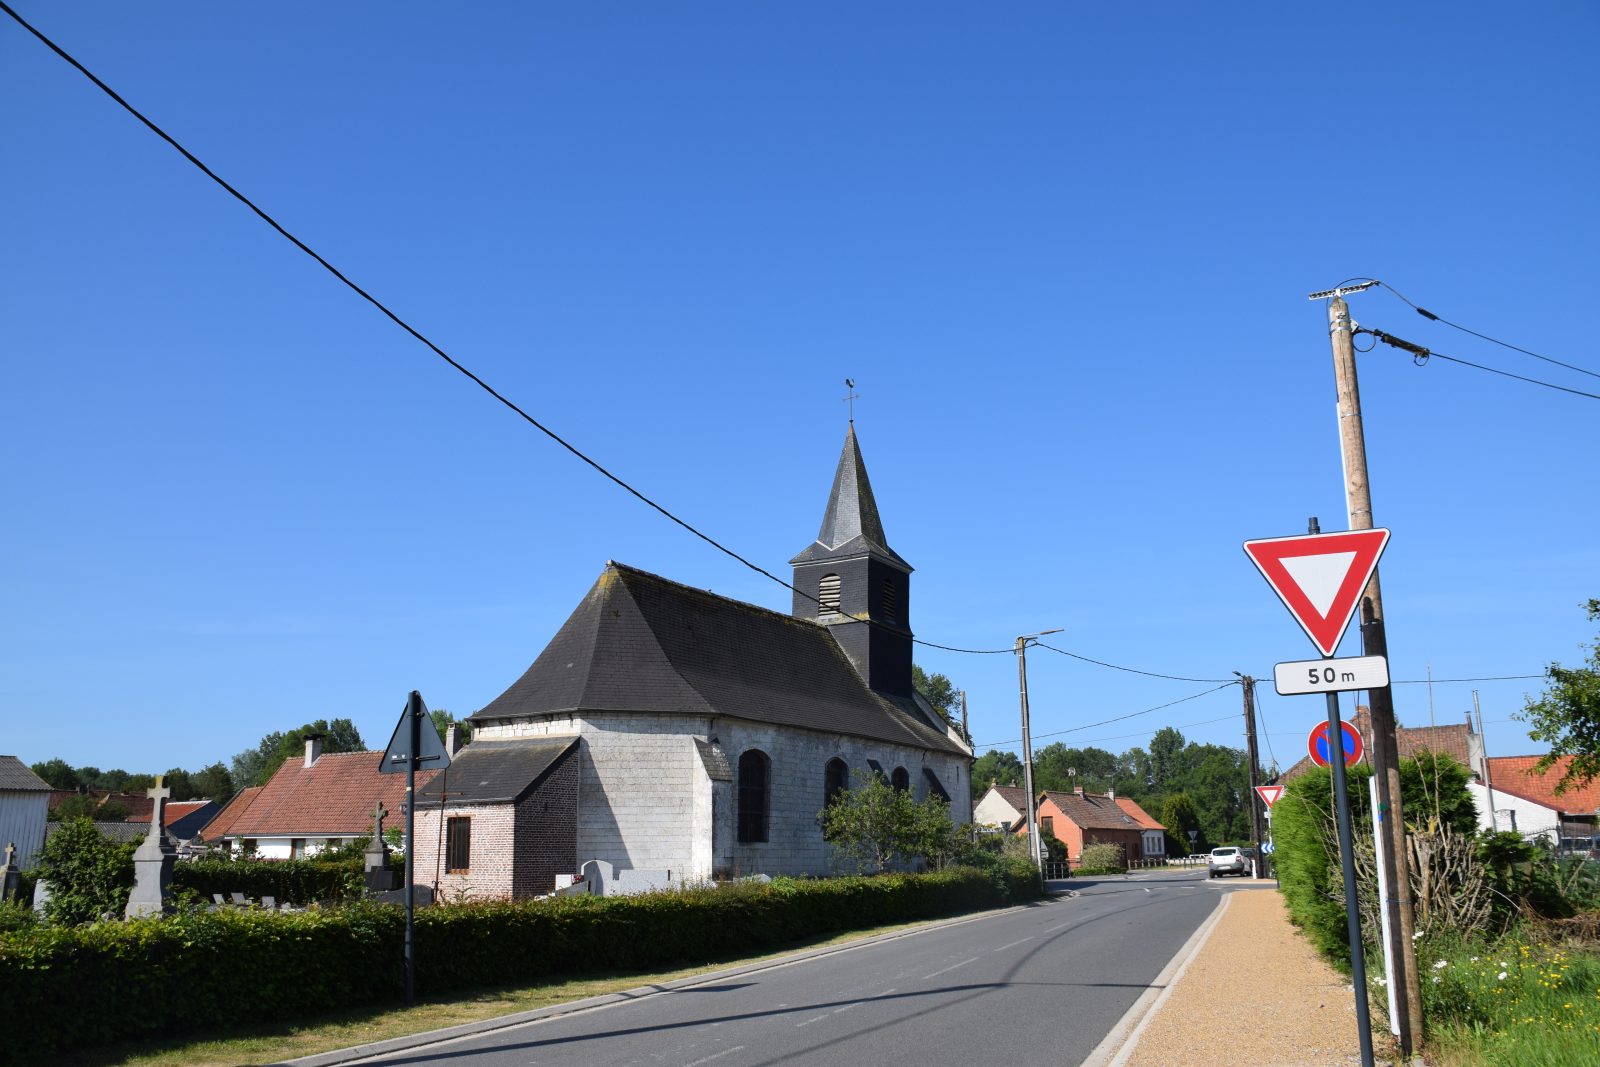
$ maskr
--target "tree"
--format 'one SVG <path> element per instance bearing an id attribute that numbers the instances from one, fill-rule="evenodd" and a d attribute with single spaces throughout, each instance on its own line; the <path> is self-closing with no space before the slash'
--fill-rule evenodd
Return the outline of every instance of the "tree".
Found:
<path id="1" fill-rule="evenodd" d="M 917 803 L 909 790 L 897 790 L 879 775 L 856 773 L 854 786 L 840 791 L 819 815 L 825 840 L 834 846 L 839 859 L 869 873 L 881 873 L 892 860 L 910 863 L 930 859 L 942 853 L 951 838 L 952 826 L 946 804 L 933 794 Z"/>
<path id="2" fill-rule="evenodd" d="M 303 752 L 307 736 L 314 734 L 323 734 L 323 751 L 330 754 L 363 751 L 365 746 L 352 720 L 348 718 L 338 718 L 331 720 L 319 719 L 285 733 L 274 732 L 265 735 L 255 748 L 245 750 L 233 757 L 232 783 L 239 788 L 265 784 L 286 760 Z"/>
<path id="3" fill-rule="evenodd" d="M 971 787 L 974 801 L 987 791 L 991 783 L 1001 785 L 1021 784 L 1023 780 L 1023 768 L 1021 760 L 1015 753 L 991 749 L 973 762 L 971 774 Z"/>
<path id="4" fill-rule="evenodd" d="M 1191 849 L 1191 843 L 1188 836 L 1190 830 L 1200 831 L 1199 819 L 1193 803 L 1187 794 L 1179 792 L 1168 796 L 1161 810 L 1160 821 L 1166 826 L 1169 845 L 1173 847 L 1174 854 L 1180 856 L 1188 855 Z M 1198 847 L 1200 839 L 1197 835 L 1193 846 Z"/>
<path id="5" fill-rule="evenodd" d="M 189 777 L 196 797 L 203 797 L 223 803 L 235 793 L 233 780 L 227 766 L 218 761 L 194 773 Z"/>
<path id="6" fill-rule="evenodd" d="M 77 818 L 67 822 L 48 837 L 37 858 L 37 872 L 50 886 L 50 899 L 45 907 L 46 917 L 53 923 L 69 925 L 95 921 L 105 915 L 121 916 L 133 883 L 132 857 L 137 845 L 133 843 L 119 845 L 104 837 L 87 818 Z"/>
<path id="7" fill-rule="evenodd" d="M 1185 743 L 1183 735 L 1175 728 L 1165 727 L 1156 732 L 1150 741 L 1148 769 L 1151 788 L 1158 792 L 1165 792 L 1185 770 L 1183 758 Z"/>
<path id="8" fill-rule="evenodd" d="M 935 710 L 948 722 L 958 724 L 959 692 L 952 681 L 942 674 L 936 673 L 929 676 L 918 664 L 912 666 L 912 678 L 914 686 Z"/>
<path id="9" fill-rule="evenodd" d="M 61 790 L 69 790 L 78 788 L 79 782 L 76 771 L 65 761 L 59 758 L 33 764 L 30 769 L 54 789 Z"/>
<path id="10" fill-rule="evenodd" d="M 66 798 L 47 814 L 48 821 L 65 822 L 80 818 L 89 820 L 114 822 L 125 820 L 131 812 L 126 806 L 115 802 L 107 801 L 101 795 L 79 794 Z"/>
<path id="11" fill-rule="evenodd" d="M 436 708 L 429 711 L 430 718 L 442 742 L 446 740 L 448 728 L 453 725 L 457 726 L 463 742 L 471 740 L 471 727 L 462 720 L 457 720 L 453 713 L 443 708 Z"/>
<path id="12" fill-rule="evenodd" d="M 1558 795 L 1600 777 L 1600 639 L 1589 647 L 1587 666 L 1568 669 L 1553 661 L 1545 671 L 1549 686 L 1538 700 L 1530 700 L 1516 717 L 1530 723 L 1529 737 L 1551 744 L 1551 751 L 1534 765 L 1537 772 L 1547 772 L 1562 756 L 1571 758 L 1554 790 Z M 1600 621 L 1600 599 L 1590 599 L 1586 608 L 1589 620 Z"/>

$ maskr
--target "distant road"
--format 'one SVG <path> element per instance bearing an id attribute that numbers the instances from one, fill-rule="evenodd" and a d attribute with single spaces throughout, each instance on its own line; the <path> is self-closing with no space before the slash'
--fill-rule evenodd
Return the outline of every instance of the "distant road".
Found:
<path id="1" fill-rule="evenodd" d="M 968 1067 L 1080 1064 L 1218 904 L 1220 885 L 1188 872 L 1071 883 L 1079 895 L 787 964 L 647 997 L 363 1061 L 376 1064 L 476 1067 L 627 1065 L 658 1067 L 905 1064 Z"/>

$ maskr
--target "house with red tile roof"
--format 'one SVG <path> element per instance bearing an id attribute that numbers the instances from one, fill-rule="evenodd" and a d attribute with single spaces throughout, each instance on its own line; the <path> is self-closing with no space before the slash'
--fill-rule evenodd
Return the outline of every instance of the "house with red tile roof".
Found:
<path id="1" fill-rule="evenodd" d="M 1114 790 L 1104 794 L 1087 793 L 1079 786 L 1070 793 L 1051 791 L 1041 792 L 1036 811 L 1041 833 L 1052 835 L 1066 844 L 1070 863 L 1080 863 L 1085 845 L 1100 843 L 1116 844 L 1122 847 L 1125 860 L 1130 864 L 1143 860 L 1165 859 L 1165 827 L 1151 817 L 1133 799 L 1116 797 Z M 1026 827 L 1019 822 L 1013 831 L 1020 834 L 1026 832 Z"/>
<path id="2" fill-rule="evenodd" d="M 1600 846 L 1594 839 L 1600 831 L 1600 778 L 1558 794 L 1556 788 L 1570 764 L 1570 757 L 1560 757 L 1543 774 L 1534 770 L 1541 756 L 1488 757 L 1485 779 L 1469 786 L 1480 812 L 1480 827 L 1520 833 L 1524 838 L 1540 837 L 1564 851 L 1589 851 Z"/>
<path id="3" fill-rule="evenodd" d="M 264 787 L 256 786 L 240 790 L 202 830 L 201 837 L 205 842 L 224 842 L 234 824 Z"/>
<path id="4" fill-rule="evenodd" d="M 1470 722 L 1423 727 L 1396 726 L 1396 738 L 1399 756 L 1402 760 L 1415 758 L 1418 754 L 1425 751 L 1450 757 L 1481 778 L 1483 773 L 1484 749 L 1482 737 L 1474 731 Z M 1365 705 L 1358 705 L 1355 716 L 1350 720 L 1362 737 L 1366 751 L 1370 753 L 1372 746 L 1372 732 L 1369 710 Z M 1308 753 L 1279 776 L 1278 782 L 1286 784 L 1315 766 Z"/>
<path id="5" fill-rule="evenodd" d="M 371 834 L 374 808 L 381 801 L 388 813 L 399 817 L 405 800 L 406 776 L 380 773 L 381 752 L 323 754 L 320 738 L 308 738 L 304 758 L 286 761 L 266 784 L 234 810 L 239 797 L 222 814 L 232 820 L 221 833 L 206 834 L 208 840 L 224 840 L 229 847 L 269 859 L 299 858 Z M 419 772 L 415 779 L 420 790 L 437 772 Z"/>

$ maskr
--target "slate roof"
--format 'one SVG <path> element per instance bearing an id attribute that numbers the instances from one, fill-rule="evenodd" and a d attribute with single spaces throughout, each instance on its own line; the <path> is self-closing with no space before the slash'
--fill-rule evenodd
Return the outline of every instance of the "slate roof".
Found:
<path id="1" fill-rule="evenodd" d="M 1042 796 L 1051 801 L 1064 816 L 1083 829 L 1101 829 L 1138 830 L 1143 828 L 1139 821 L 1119 805 L 1118 801 L 1107 796 L 1084 793 L 1047 791 Z"/>
<path id="2" fill-rule="evenodd" d="M 470 743 L 453 757 L 450 766 L 419 791 L 418 807 L 440 807 L 443 789 L 443 806 L 516 802 L 578 745 L 577 737 L 545 740 L 481 741 Z"/>
<path id="3" fill-rule="evenodd" d="M 1537 756 L 1488 757 L 1489 785 L 1494 789 L 1536 802 L 1559 812 L 1588 817 L 1600 809 L 1600 778 L 1557 795 L 1555 789 L 1570 763 L 1571 757 L 1561 756 L 1543 775 L 1533 774 L 1533 767 L 1541 757 Z"/>
<path id="4" fill-rule="evenodd" d="M 947 735 L 895 701 L 868 689 L 826 626 L 689 587 L 613 561 L 530 668 L 502 694 L 470 718 L 474 721 L 595 711 L 721 716 L 840 734 L 966 755 Z"/>
<path id="5" fill-rule="evenodd" d="M 889 547 L 852 422 L 846 436 L 821 528 L 815 542 L 789 562 L 797 564 L 819 559 L 860 554 L 876 555 L 910 572 L 911 566 Z"/>
<path id="6" fill-rule="evenodd" d="M 227 829 L 227 837 L 297 836 L 314 834 L 358 836 L 372 832 L 374 803 L 381 800 L 389 812 L 399 815 L 405 798 L 406 774 L 379 774 L 382 753 L 376 752 L 322 754 L 309 769 L 301 758 L 288 759 Z M 438 772 L 417 772 L 419 789 L 432 779 Z"/>
<path id="7" fill-rule="evenodd" d="M 51 786 L 36 774 L 15 755 L 0 755 L 0 790 L 11 790 L 35 792 L 43 791 L 48 792 L 52 790 Z"/>
<path id="8" fill-rule="evenodd" d="M 230 835 L 232 826 L 260 793 L 263 787 L 255 786 L 240 790 L 203 829 L 201 835 L 205 840 L 216 841 Z"/>

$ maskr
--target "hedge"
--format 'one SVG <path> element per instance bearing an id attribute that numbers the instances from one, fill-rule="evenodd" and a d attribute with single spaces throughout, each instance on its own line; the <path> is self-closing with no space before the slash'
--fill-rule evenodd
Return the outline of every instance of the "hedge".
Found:
<path id="1" fill-rule="evenodd" d="M 170 1037 L 258 1020 L 285 1020 L 338 1007 L 397 1000 L 402 994 L 403 909 L 364 902 L 340 907 L 289 913 L 227 908 L 161 918 L 0 932 L 0 1019 L 27 1020 L 0 1043 L 0 1062 L 37 1063 L 60 1049 L 144 1037 Z M 470 903 L 421 909 L 416 914 L 416 987 L 423 994 L 511 982 L 532 983 L 578 972 L 660 969 L 767 950 L 801 938 L 1005 904 L 1038 896 L 1043 889 L 1031 867 L 1025 863 L 983 871 L 963 867 L 935 874 L 770 882 L 623 897 L 572 896 L 536 901 Z"/>
<path id="2" fill-rule="evenodd" d="M 203 900 L 210 900 L 214 894 L 221 894 L 226 901 L 234 891 L 254 899 L 270 895 L 281 903 L 307 904 L 350 899 L 358 895 L 363 883 L 361 860 L 334 862 L 311 859 L 266 860 L 233 859 L 195 859 L 176 863 L 173 868 L 173 888 L 193 890 Z"/>

